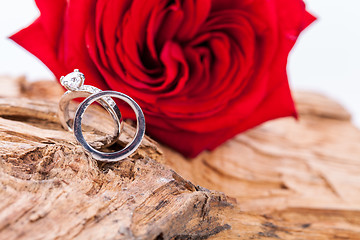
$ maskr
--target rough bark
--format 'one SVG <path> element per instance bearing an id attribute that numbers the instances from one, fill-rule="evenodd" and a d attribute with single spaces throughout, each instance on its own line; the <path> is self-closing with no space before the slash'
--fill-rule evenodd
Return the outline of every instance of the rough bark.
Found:
<path id="1" fill-rule="evenodd" d="M 104 164 L 94 161 L 76 142 L 72 134 L 63 130 L 59 124 L 55 113 L 58 100 L 63 91 L 54 81 L 27 83 L 24 79 L 1 78 L 0 101 L 0 239 L 231 239 L 360 239 L 360 131 L 351 124 L 349 114 L 335 102 L 316 94 L 295 93 L 300 116 L 299 122 L 289 118 L 272 121 L 238 136 L 212 152 L 206 152 L 194 159 L 190 160 L 146 137 L 138 151 L 124 162 L 110 164 Z M 86 138 L 95 145 L 100 145 L 112 130 L 112 122 L 100 107 L 94 106 L 86 115 Z M 127 124 L 117 144 L 122 146 L 128 142 L 135 130 Z"/>

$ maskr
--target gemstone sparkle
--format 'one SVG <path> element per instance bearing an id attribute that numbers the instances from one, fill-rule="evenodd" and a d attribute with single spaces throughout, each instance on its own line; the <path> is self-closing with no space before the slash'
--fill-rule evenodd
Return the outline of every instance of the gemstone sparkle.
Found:
<path id="1" fill-rule="evenodd" d="M 75 91 L 82 87 L 85 79 L 84 74 L 83 74 L 76 69 L 72 72 L 68 74 L 65 77 L 61 77 L 60 80 L 61 84 L 67 89 L 73 91 Z"/>

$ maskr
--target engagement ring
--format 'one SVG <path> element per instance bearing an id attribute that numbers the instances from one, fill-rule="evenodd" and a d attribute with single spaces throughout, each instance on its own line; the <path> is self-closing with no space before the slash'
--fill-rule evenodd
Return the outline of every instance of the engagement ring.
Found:
<path id="1" fill-rule="evenodd" d="M 130 97 L 122 93 L 114 91 L 102 91 L 94 86 L 84 85 L 85 76 L 76 68 L 74 71 L 59 79 L 61 83 L 68 91 L 64 93 L 59 102 L 58 116 L 62 125 L 66 130 L 73 131 L 76 139 L 82 145 L 84 149 L 90 153 L 93 158 L 100 161 L 109 162 L 119 161 L 131 155 L 140 145 L 145 133 L 145 120 L 144 115 L 139 105 Z M 102 105 L 110 114 L 115 124 L 115 129 L 113 138 L 111 143 L 107 144 L 106 147 L 117 141 L 122 129 L 123 124 L 121 113 L 113 98 L 117 98 L 127 103 L 135 113 L 137 122 L 136 133 L 132 141 L 124 148 L 115 152 L 100 152 L 88 144 L 84 138 L 82 131 L 82 122 L 83 116 L 86 110 L 92 103 L 96 101 Z M 69 104 L 71 100 L 79 97 L 87 97 L 84 101 L 80 103 L 75 114 L 73 125 L 69 115 Z"/>
<path id="2" fill-rule="evenodd" d="M 72 131 L 72 121 L 69 114 L 69 104 L 72 99 L 79 98 L 84 98 L 89 96 L 95 93 L 101 92 L 101 90 L 93 86 L 88 85 L 84 85 L 85 78 L 84 74 L 75 69 L 74 71 L 60 78 L 61 85 L 65 87 L 68 91 L 65 92 L 59 101 L 58 114 L 59 119 L 64 129 Z M 105 146 L 111 145 L 117 140 L 120 135 L 123 126 L 121 113 L 115 102 L 109 97 L 105 97 L 97 100 L 97 102 L 103 106 L 110 114 L 115 124 L 115 127 L 111 142 L 107 143 Z"/>

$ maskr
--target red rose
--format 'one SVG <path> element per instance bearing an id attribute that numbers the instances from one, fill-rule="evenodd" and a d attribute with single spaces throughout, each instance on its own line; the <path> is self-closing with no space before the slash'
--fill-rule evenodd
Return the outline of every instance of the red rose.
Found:
<path id="1" fill-rule="evenodd" d="M 46 64 L 58 78 L 78 67 L 85 75 L 87 83 L 103 89 L 112 89 L 127 94 L 136 100 L 143 109 L 146 117 L 148 134 L 188 156 L 193 157 L 205 149 L 213 149 L 228 139 L 241 132 L 268 120 L 291 115 L 297 116 L 289 89 L 286 72 L 287 56 L 301 31 L 315 19 L 306 10 L 302 0 L 139 0 L 36 0 L 41 15 L 33 24 L 14 35 L 12 39 L 31 52 Z M 130 111 L 125 111 L 125 116 L 129 116 Z"/>

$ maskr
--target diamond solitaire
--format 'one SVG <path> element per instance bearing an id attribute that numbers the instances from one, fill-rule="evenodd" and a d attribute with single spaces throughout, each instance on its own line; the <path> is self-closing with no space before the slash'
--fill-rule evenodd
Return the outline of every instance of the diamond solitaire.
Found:
<path id="1" fill-rule="evenodd" d="M 65 78 L 63 75 L 60 79 L 61 85 L 63 85 L 66 89 L 71 91 L 75 91 L 82 87 L 84 83 L 85 77 L 83 73 L 79 72 L 79 70 L 78 69 L 74 69 L 74 72 L 72 72 L 66 75 Z"/>

